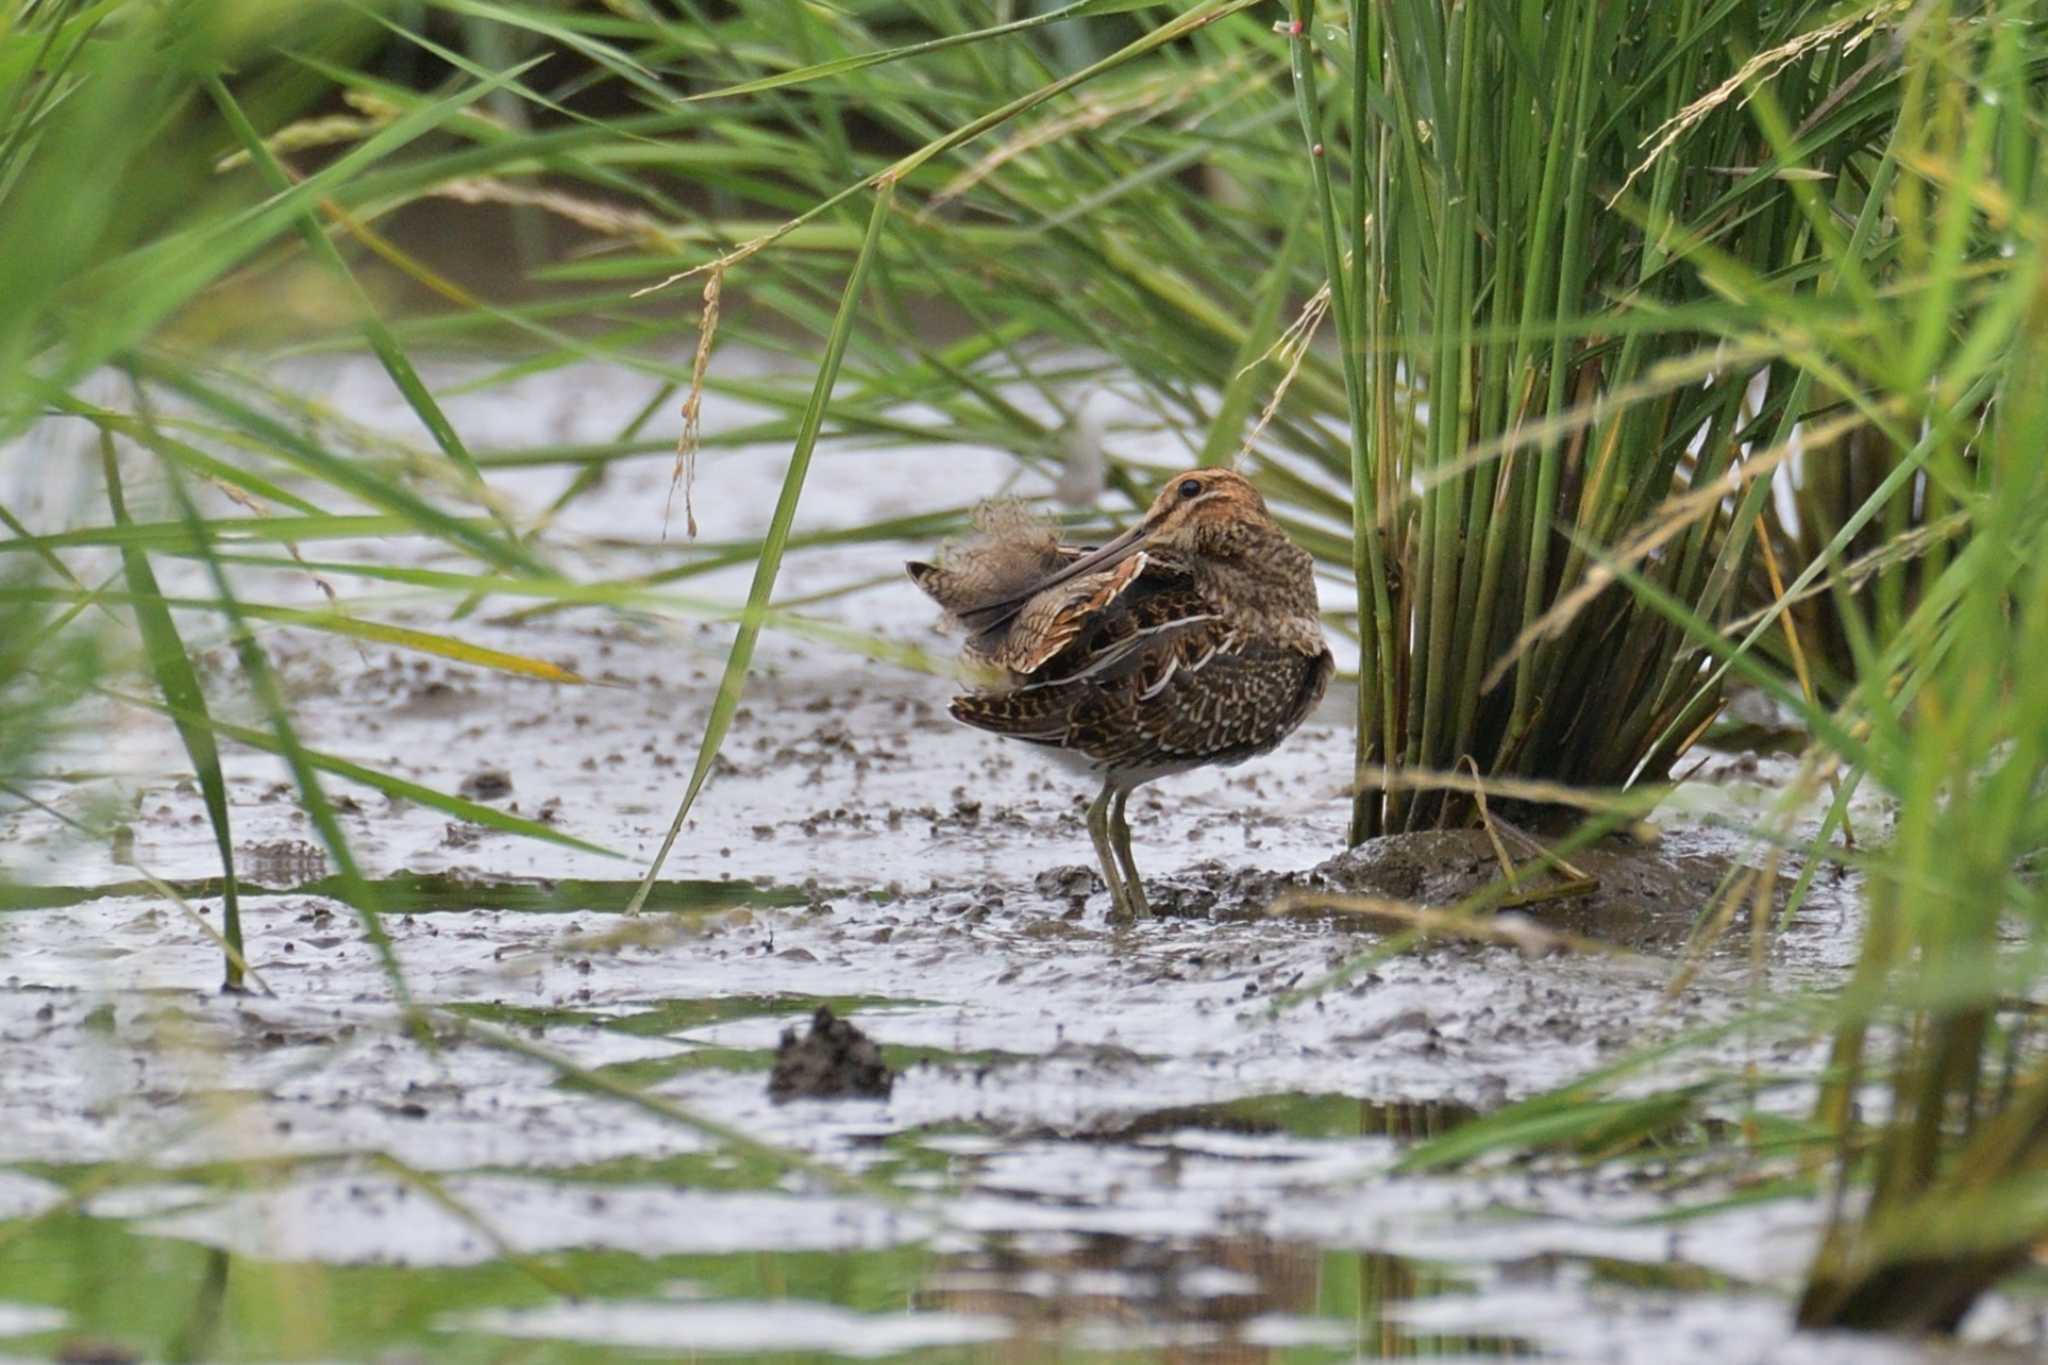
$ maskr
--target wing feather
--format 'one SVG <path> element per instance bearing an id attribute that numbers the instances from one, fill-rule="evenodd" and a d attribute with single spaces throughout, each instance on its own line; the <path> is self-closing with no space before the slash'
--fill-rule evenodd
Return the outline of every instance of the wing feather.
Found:
<path id="1" fill-rule="evenodd" d="M 1288 644 L 1248 635 L 1202 592 L 1196 576 L 1169 555 L 1148 552 L 1136 569 L 1122 572 L 1136 560 L 1050 591 L 1024 608 L 1011 632 L 1005 662 L 1014 675 L 1011 687 L 954 699 L 952 715 L 974 727 L 1085 755 L 1100 768 L 1140 770 L 1235 762 L 1272 748 L 1304 719 L 1323 695 L 1334 666 L 1327 648 L 1309 654 Z"/>

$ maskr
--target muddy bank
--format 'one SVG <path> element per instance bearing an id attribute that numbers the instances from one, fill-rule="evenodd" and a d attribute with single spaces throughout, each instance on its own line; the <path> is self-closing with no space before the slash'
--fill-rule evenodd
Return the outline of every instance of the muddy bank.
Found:
<path id="1" fill-rule="evenodd" d="M 1502 906 L 1551 928 L 1640 952 L 1672 951 L 1685 945 L 1700 914 L 1733 877 L 1750 871 L 1753 860 L 1734 855 L 1731 840 L 1710 841 L 1684 834 L 1670 838 L 1652 831 L 1652 838 L 1613 835 L 1569 855 L 1570 874 L 1544 866 L 1537 854 L 1509 849 L 1519 875 Z M 1478 828 L 1384 835 L 1296 873 L 1210 860 L 1165 879 L 1154 901 L 1161 915 L 1231 920 L 1259 920 L 1283 908 L 1291 893 L 1317 893 L 1397 902 L 1446 911 L 1504 881 L 1506 873 L 1493 837 Z M 1362 914 L 1353 927 L 1372 931 L 1395 921 Z M 1773 909 L 1782 909 L 1789 882 L 1780 876 Z M 1748 927 L 1746 907 L 1730 920 L 1731 929 Z"/>

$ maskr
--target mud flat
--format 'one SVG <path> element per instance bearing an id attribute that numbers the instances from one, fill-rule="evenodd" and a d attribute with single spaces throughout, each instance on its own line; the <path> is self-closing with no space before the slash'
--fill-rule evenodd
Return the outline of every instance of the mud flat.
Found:
<path id="1" fill-rule="evenodd" d="M 546 821 L 619 857 L 520 840 L 345 786 L 344 826 L 386 899 L 395 956 L 430 1025 L 410 1030 L 273 759 L 230 755 L 236 845 L 263 893 L 245 902 L 248 957 L 269 994 L 223 997 L 211 939 L 126 862 L 179 885 L 216 921 L 211 837 L 168 730 L 123 716 L 67 741 L 45 800 L 80 817 L 116 802 L 130 832 L 117 850 L 32 809 L 0 816 L 14 894 L 0 936 L 0 1351 L 35 1360 L 88 1338 L 159 1357 L 500 1360 L 771 1352 L 782 1358 L 1032 1359 L 1101 1352 L 1239 1361 L 1423 1354 L 1637 1362 L 2030 1360 L 2045 1338 L 2038 1302 L 1987 1302 L 1956 1348 L 1790 1336 L 1786 1295 L 1812 1249 L 1817 1202 L 1743 1202 L 1731 1175 L 1624 1154 L 1596 1167 L 1541 1159 L 1443 1175 L 1394 1172 L 1417 1142 L 1744 1007 L 1756 982 L 1787 990 L 1837 981 L 1856 944 L 1854 884 L 1830 879 L 1754 968 L 1744 939 L 1672 994 L 1672 965 L 1709 893 L 1744 849 L 1718 822 L 1758 810 L 1791 766 L 1773 753 L 1713 754 L 1650 844 L 1613 840 L 1576 854 L 1597 892 L 1517 912 L 1534 925 L 1626 951 L 1532 956 L 1511 945 L 1437 939 L 1356 967 L 1391 931 L 1370 919 L 1267 916 L 1277 892 L 1321 889 L 1449 905 L 1493 876 L 1491 846 L 1468 834 L 1408 836 L 1343 854 L 1344 696 L 1267 760 L 1145 787 L 1131 815 L 1159 918 L 1116 929 L 1089 868 L 1082 783 L 944 719 L 945 681 L 773 635 L 654 911 L 619 913 L 679 798 L 723 659 L 722 628 L 492 603 L 457 627 L 466 639 L 570 664 L 598 685 L 568 690 L 283 632 L 267 637 L 311 744 Z M 951 483 L 929 487 L 927 451 L 822 456 L 802 516 L 814 528 L 960 504 L 998 487 L 1011 469 L 998 455 L 947 451 Z M 630 376 L 557 375 L 455 410 L 473 443 L 594 434 L 646 396 Z M 780 589 L 790 599 L 875 580 L 880 586 L 806 608 L 943 650 L 915 589 L 888 577 L 909 547 L 847 545 L 793 557 Z M 665 459 L 621 467 L 556 532 L 586 573 L 619 576 L 659 566 Z M 885 1099 L 774 1099 L 768 1083 L 783 1031 L 807 1029 L 821 1004 L 872 1040 L 895 1079 Z M 758 531 L 782 472 L 774 451 L 708 456 L 697 511 L 712 539 Z M 1788 1030 L 1734 1032 L 1673 1066 L 1798 1074 L 1818 1043 Z M 347 365 L 304 372 L 327 402 L 373 407 L 374 379 Z M 310 576 L 250 576 L 252 597 L 319 604 Z M 542 469 L 505 478 L 508 497 L 539 507 L 570 475 Z M 448 630 L 446 604 L 385 600 L 379 610 Z M 734 599 L 741 565 L 693 583 L 692 594 Z M 1677 1196 L 1719 1212 L 1668 1222 Z"/>

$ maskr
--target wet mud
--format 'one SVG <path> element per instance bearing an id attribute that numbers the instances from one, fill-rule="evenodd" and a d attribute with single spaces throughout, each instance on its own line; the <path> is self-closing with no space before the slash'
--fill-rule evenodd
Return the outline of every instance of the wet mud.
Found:
<path id="1" fill-rule="evenodd" d="M 1208 861 L 1167 880 L 1154 899 L 1159 914 L 1225 920 L 1254 920 L 1268 917 L 1290 893 L 1318 893 L 1395 901 L 1445 911 L 1500 885 L 1508 875 L 1493 834 L 1474 828 L 1420 831 L 1381 836 L 1296 873 Z M 1727 852 L 1708 851 L 1694 838 L 1616 835 L 1573 853 L 1569 861 L 1585 882 L 1542 867 L 1529 870 L 1527 857 L 1513 864 L 1520 876 L 1501 896 L 1525 896 L 1537 907 L 1525 912 L 1549 927 L 1642 952 L 1669 950 L 1689 941 L 1694 920 L 1735 875 L 1751 869 Z M 1789 879 L 1780 876 L 1773 906 L 1781 909 Z M 1746 906 L 1734 926 L 1747 926 Z"/>
<path id="2" fill-rule="evenodd" d="M 1269 914 L 1291 892 L 1454 906 L 1500 875 L 1493 843 L 1477 831 L 1400 835 L 1344 852 L 1349 699 L 1340 689 L 1280 751 L 1242 767 L 1155 782 L 1131 799 L 1135 850 L 1157 918 L 1112 925 L 1083 824 L 1089 784 L 944 716 L 949 681 L 770 631 L 720 759 L 644 913 L 622 913 L 682 794 L 731 634 L 677 611 L 619 616 L 494 600 L 458 623 L 430 601 L 381 604 L 379 615 L 561 664 L 594 682 L 570 689 L 278 630 L 264 638 L 311 746 L 530 818 L 605 852 L 522 839 L 356 785 L 332 788 L 390 942 L 386 961 L 267 754 L 226 755 L 252 995 L 221 995 L 219 871 L 202 807 L 168 727 L 111 709 L 62 742 L 40 800 L 96 830 L 111 807 L 124 834 L 94 837 L 35 807 L 0 812 L 9 897 L 0 926 L 0 1356 L 47 1359 L 68 1339 L 160 1354 L 224 1272 L 230 1296 L 283 1275 L 383 1309 L 309 1342 L 255 1336 L 247 1357 L 499 1359 L 537 1342 L 574 1360 L 682 1352 L 1047 1359 L 1097 1352 L 1245 1361 L 1421 1354 L 1656 1362 L 2004 1360 L 2046 1340 L 2038 1303 L 1989 1302 L 1954 1349 L 1794 1336 L 1788 1306 L 1824 1213 L 1819 1199 L 1741 1199 L 1731 1161 L 1674 1168 L 1649 1152 L 1421 1174 L 1396 1169 L 1418 1147 L 1641 1048 L 1734 1017 L 1757 991 L 1831 986 L 1854 958 L 1856 883 L 1831 874 L 1755 960 L 1745 922 L 1676 990 L 1673 971 L 1710 896 L 1753 855 L 1727 827 L 1755 820 L 1793 770 L 1778 748 L 1711 753 L 1646 841 L 1612 838 L 1570 855 L 1593 887 L 1511 910 L 1520 921 L 1626 951 L 1534 957 L 1513 944 L 1442 935 L 1392 948 L 1404 926 L 1346 913 Z M 1012 477 L 1006 456 L 959 449 L 935 488 L 927 450 L 821 453 L 798 528 L 806 533 L 970 504 Z M 951 647 L 898 564 L 931 546 L 848 543 L 792 554 L 776 591 L 809 613 L 943 654 Z M 674 563 L 656 524 L 670 461 L 622 465 L 557 520 L 552 547 L 592 578 L 630 578 Z M 590 374 L 498 390 L 455 411 L 476 448 L 599 436 L 647 396 L 633 376 Z M 786 452 L 721 451 L 699 467 L 697 513 L 713 541 L 761 532 Z M 1819 1038 L 1739 1030 L 1685 1051 L 1658 1075 L 1813 1071 Z M 342 412 L 392 411 L 374 366 L 300 370 L 296 384 Z M 312 575 L 249 570 L 250 600 L 324 606 Z M 515 505 L 544 508 L 574 471 L 494 472 Z M 152 1265 L 150 1321 L 111 1312 L 119 1266 Z M 750 564 L 689 579 L 691 597 L 739 601 Z M 1811 1096 L 1793 1084 L 1754 1096 L 1758 1112 L 1797 1113 Z M 231 674 L 231 650 L 193 621 L 210 679 Z M 384 562 L 388 545 L 325 546 L 323 559 Z M 1708 1134 L 1743 1117 L 1724 1105 L 1680 1116 Z M 1676 1197 L 1716 1211 L 1667 1224 Z"/>

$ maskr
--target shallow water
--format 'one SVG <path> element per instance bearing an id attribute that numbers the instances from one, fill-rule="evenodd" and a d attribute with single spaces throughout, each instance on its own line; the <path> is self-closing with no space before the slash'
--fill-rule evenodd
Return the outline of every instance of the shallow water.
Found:
<path id="1" fill-rule="evenodd" d="M 268 756 L 231 753 L 233 822 L 245 874 L 269 889 L 243 906 L 249 959 L 270 994 L 224 998 L 211 939 L 120 860 L 34 809 L 0 815 L 11 892 L 0 944 L 0 1352 L 33 1359 L 89 1339 L 155 1358 L 557 1360 L 737 1353 L 779 1358 L 1332 1360 L 1400 1355 L 1678 1362 L 2024 1359 L 2045 1340 L 2037 1298 L 1988 1302 L 1958 1348 L 1790 1335 L 1788 1305 L 1819 1225 L 1813 1200 L 1744 1201 L 1735 1174 L 1641 1160 L 1485 1166 L 1477 1175 L 1395 1175 L 1415 1143 L 1743 1006 L 1753 983 L 1737 951 L 1667 1001 L 1672 956 L 1738 844 L 1709 817 L 1752 812 L 1791 764 L 1773 753 L 1712 756 L 1651 849 L 1597 849 L 1603 896 L 1525 916 L 1631 949 L 1624 957 L 1526 957 L 1512 948 L 1441 942 L 1394 956 L 1314 999 L 1277 1004 L 1381 940 L 1369 925 L 1260 916 L 1268 892 L 1342 847 L 1345 696 L 1268 759 L 1150 786 L 1131 804 L 1139 858 L 1162 906 L 1194 912 L 1115 932 L 1092 883 L 1075 779 L 943 717 L 947 682 L 770 634 L 720 768 L 667 864 L 668 896 L 637 920 L 617 913 L 679 799 L 724 653 L 723 629 L 495 602 L 467 620 L 380 594 L 378 614 L 572 665 L 601 685 L 567 690 L 283 631 L 266 636 L 310 743 L 450 792 L 465 785 L 621 857 L 514 839 L 343 784 L 351 843 L 382 894 L 407 988 L 435 1012 L 429 1036 L 400 1028 L 389 981 Z M 133 861 L 219 914 L 210 831 L 166 728 L 110 711 L 102 728 L 67 740 L 39 797 L 81 817 L 109 800 L 132 804 Z M 964 504 L 1001 486 L 1008 459 L 963 449 L 935 490 L 928 450 L 821 455 L 800 530 Z M 630 375 L 556 375 L 453 406 L 474 445 L 599 437 L 646 396 Z M 766 1080 L 778 1037 L 824 1001 L 871 1035 L 900 1074 L 887 1101 L 770 1103 Z M 884 580 L 805 610 L 943 651 L 926 606 L 895 568 L 916 546 L 840 546 L 791 557 L 781 599 Z M 620 467 L 557 528 L 558 553 L 590 576 L 625 576 L 673 561 L 659 541 L 667 459 Z M 1854 887 L 1827 883 L 1763 965 L 1774 987 L 1832 981 L 1854 954 Z M 710 540 L 759 532 L 782 471 L 776 451 L 707 456 L 697 510 Z M 1442 839 L 1384 855 L 1375 870 L 1449 896 L 1492 875 L 1483 845 Z M 1748 1032 L 1691 1053 L 1683 1066 L 1796 1072 L 1814 1057 L 1812 1037 Z M 293 382 L 411 439 L 373 368 L 304 365 Z M 310 575 L 249 573 L 244 587 L 261 601 L 321 606 Z M 495 480 L 518 505 L 541 507 L 569 476 L 542 469 Z M 692 581 L 692 594 L 737 598 L 745 565 Z M 1675 1192 L 1718 1213 L 1670 1222 Z M 378 558 L 369 545 L 320 547 L 320 559 Z"/>

